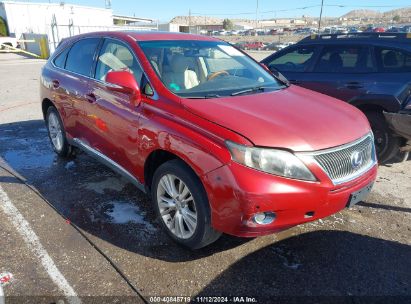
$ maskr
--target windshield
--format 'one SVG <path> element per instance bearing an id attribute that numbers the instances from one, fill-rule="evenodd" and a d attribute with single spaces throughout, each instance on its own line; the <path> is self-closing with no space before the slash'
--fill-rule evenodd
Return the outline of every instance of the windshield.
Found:
<path id="1" fill-rule="evenodd" d="M 285 86 L 253 60 L 227 43 L 218 41 L 204 41 L 195 40 L 191 41 L 148 41 L 138 42 L 140 46 L 156 72 L 166 87 L 176 95 L 186 98 L 216 98 L 224 96 L 233 96 L 243 94 L 252 94 L 264 91 L 277 90 Z"/>

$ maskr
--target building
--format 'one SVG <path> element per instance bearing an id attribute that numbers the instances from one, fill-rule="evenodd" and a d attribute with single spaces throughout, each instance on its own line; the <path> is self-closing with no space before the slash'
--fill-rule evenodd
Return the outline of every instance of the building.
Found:
<path id="1" fill-rule="evenodd" d="M 32 33 L 45 34 L 49 32 L 52 25 L 66 25 L 91 26 L 95 25 L 104 26 L 109 26 L 113 25 L 113 15 L 111 9 L 90 7 L 60 3 L 39 3 L 25 2 L 3 1 L 0 4 L 0 16 L 6 21 L 10 35 L 20 38 L 22 33 Z"/>
<path id="2" fill-rule="evenodd" d="M 40 34 L 47 35 L 51 53 L 62 39 L 77 34 L 94 31 L 127 29 L 128 30 L 157 30 L 157 26 L 152 19 L 114 15 L 111 8 L 100 8 L 68 4 L 63 2 L 59 3 L 36 3 L 32 2 L 0 1 L 0 17 L 6 22 L 9 34 L 17 38 L 21 38 L 23 33 Z M 145 24 L 138 24 L 143 21 Z M 115 25 L 115 22 L 120 25 Z"/>

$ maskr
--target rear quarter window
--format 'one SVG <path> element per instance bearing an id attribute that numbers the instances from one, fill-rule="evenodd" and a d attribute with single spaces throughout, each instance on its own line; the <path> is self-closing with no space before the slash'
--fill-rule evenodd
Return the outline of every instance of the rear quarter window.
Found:
<path id="1" fill-rule="evenodd" d="M 54 62 L 54 65 L 60 68 L 64 68 L 68 52 L 69 52 L 69 48 L 64 49 L 59 55 L 57 55 L 53 62 Z"/>
<path id="2" fill-rule="evenodd" d="M 411 72 L 411 53 L 401 50 L 389 48 L 380 47 L 376 47 L 375 50 L 376 55 L 376 59 L 378 63 L 379 69 L 381 72 L 390 73 Z"/>

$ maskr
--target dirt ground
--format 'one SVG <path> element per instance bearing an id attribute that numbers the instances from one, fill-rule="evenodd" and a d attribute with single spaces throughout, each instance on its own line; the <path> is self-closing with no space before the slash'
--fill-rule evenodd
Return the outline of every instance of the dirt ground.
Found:
<path id="1" fill-rule="evenodd" d="M 227 296 L 232 303 L 235 297 L 255 298 L 259 303 L 291 303 L 296 302 L 315 303 L 411 303 L 411 161 L 380 167 L 377 181 L 367 200 L 322 220 L 299 226 L 280 233 L 253 239 L 242 239 L 225 235 L 213 245 L 196 252 L 191 252 L 173 244 L 161 229 L 146 196 L 121 177 L 82 153 L 70 161 L 58 159 L 52 151 L 41 114 L 39 96 L 39 76 L 43 61 L 25 59 L 11 54 L 0 54 L 0 164 L 11 172 L 0 168 L 0 251 L 0 274 L 10 273 L 14 276 L 10 282 L 1 284 L 7 297 L 6 303 L 32 302 L 49 303 L 120 303 L 169 302 L 170 298 L 152 298 L 162 296 L 175 296 L 188 297 L 181 301 L 201 302 L 203 296 Z M 252 56 L 264 56 L 260 52 Z"/>

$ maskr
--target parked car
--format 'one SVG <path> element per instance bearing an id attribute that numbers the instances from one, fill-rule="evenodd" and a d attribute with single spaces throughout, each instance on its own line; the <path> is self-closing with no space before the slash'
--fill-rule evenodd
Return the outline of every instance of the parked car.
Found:
<path id="1" fill-rule="evenodd" d="M 17 38 L 13 37 L 0 37 L 0 48 L 1 50 L 8 49 L 8 46 L 15 47 L 13 48 L 17 48 L 19 47 L 19 43 Z"/>
<path id="2" fill-rule="evenodd" d="M 396 113 L 404 111 L 408 113 L 407 106 L 411 100 L 411 38 L 405 34 L 387 33 L 356 33 L 358 34 L 310 36 L 294 45 L 275 53 L 262 61 L 267 66 L 274 71 L 280 71 L 291 83 L 326 94 L 345 101 L 359 108 L 368 118 L 374 133 L 379 161 L 383 163 L 390 161 L 399 154 L 400 149 L 404 151 L 403 158 L 407 158 L 407 153 L 410 149 L 406 142 L 411 140 L 411 136 L 406 136 L 395 127 L 391 128 L 385 118 L 385 112 Z M 410 114 L 403 118 L 408 122 L 407 128 L 411 129 L 411 123 Z"/>
<path id="3" fill-rule="evenodd" d="M 381 27 L 377 27 L 373 29 L 373 32 L 380 33 L 382 33 L 386 31 L 385 28 Z"/>
<path id="4" fill-rule="evenodd" d="M 274 42 L 272 43 L 271 43 L 267 45 L 262 49 L 266 50 L 277 51 L 281 49 L 280 44 L 278 42 Z"/>
<path id="5" fill-rule="evenodd" d="M 245 42 L 242 46 L 243 49 L 246 50 L 263 50 L 266 45 L 262 42 Z"/>
<path id="6" fill-rule="evenodd" d="M 176 33 L 146 32 L 100 32 L 71 37 L 62 42 L 41 71 L 41 97 L 42 109 L 53 149 L 60 157 L 70 157 L 81 149 L 127 178 L 142 191 L 150 194 L 159 222 L 173 240 L 190 248 L 200 248 L 213 242 L 223 233 L 246 237 L 254 237 L 275 232 L 303 223 L 325 217 L 357 203 L 369 192 L 376 177 L 377 170 L 373 136 L 366 117 L 354 107 L 321 94 L 282 82 L 257 62 L 227 43 L 211 37 Z"/>

